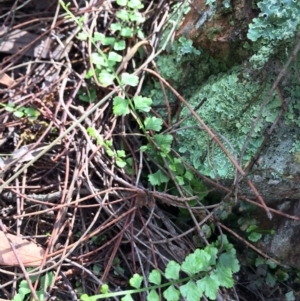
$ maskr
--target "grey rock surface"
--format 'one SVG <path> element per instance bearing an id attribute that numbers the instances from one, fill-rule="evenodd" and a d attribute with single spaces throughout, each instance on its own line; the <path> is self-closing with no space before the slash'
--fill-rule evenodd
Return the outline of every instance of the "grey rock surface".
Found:
<path id="1" fill-rule="evenodd" d="M 263 150 L 260 157 L 261 165 L 259 166 L 255 165 L 249 173 L 249 177 L 260 193 L 263 197 L 267 204 L 272 204 L 272 202 L 284 201 L 286 199 L 300 200 L 300 157 L 298 152 L 291 152 L 296 137 L 300 137 L 300 130 L 298 126 L 286 125 L 283 120 L 275 129 L 266 146 Z M 243 180 L 240 185 L 240 193 L 251 199 L 255 199 L 255 194 Z"/>

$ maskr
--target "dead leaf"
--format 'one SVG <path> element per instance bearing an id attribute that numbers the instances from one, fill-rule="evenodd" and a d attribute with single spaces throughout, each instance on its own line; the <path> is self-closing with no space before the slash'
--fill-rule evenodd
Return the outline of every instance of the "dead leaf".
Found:
<path id="1" fill-rule="evenodd" d="M 35 158 L 36 155 L 38 154 L 48 146 L 48 144 L 41 143 L 38 148 L 29 151 L 30 149 L 34 144 L 34 143 L 26 145 L 25 145 L 21 147 L 21 148 L 14 151 L 13 153 L 9 154 L 10 157 L 4 160 L 0 157 L 4 163 L 5 165 L 7 165 L 14 162 L 14 161 L 19 163 L 23 162 L 27 162 Z M 3 163 L 0 163 L 0 167 L 4 166 L 3 165 Z"/>
<path id="2" fill-rule="evenodd" d="M 34 243 L 22 238 L 22 237 L 17 236 L 7 233 L 8 237 L 14 245 L 18 255 L 21 261 L 25 267 L 32 267 L 39 266 L 42 260 L 44 253 L 45 252 L 43 248 L 39 247 Z M 1 230 L 0 233 L 0 265 L 15 266 L 20 266 L 6 236 Z"/>
<path id="3" fill-rule="evenodd" d="M 9 87 L 16 84 L 16 82 L 9 76 L 5 73 L 1 75 L 0 76 L 0 83 L 8 87 Z"/>

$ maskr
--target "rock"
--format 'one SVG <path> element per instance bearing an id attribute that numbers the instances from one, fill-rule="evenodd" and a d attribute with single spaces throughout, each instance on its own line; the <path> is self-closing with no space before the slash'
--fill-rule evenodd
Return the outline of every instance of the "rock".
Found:
<path id="1" fill-rule="evenodd" d="M 297 221 L 289 219 L 284 216 L 275 215 L 272 220 L 267 219 L 263 211 L 257 210 L 255 214 L 258 224 L 259 229 L 266 230 L 275 229 L 275 235 L 268 234 L 263 236 L 263 237 L 257 244 L 258 248 L 269 255 L 274 257 L 279 260 L 282 264 L 299 269 L 300 267 L 300 238 L 299 234 L 300 228 L 300 221 Z M 295 216 L 300 217 L 300 202 L 293 200 L 283 200 L 277 202 L 276 206 L 272 205 L 279 211 Z"/>
<path id="2" fill-rule="evenodd" d="M 213 6 L 206 5 L 206 0 L 198 0 L 193 2 L 190 12 L 185 17 L 177 33 L 177 36 L 184 36 L 192 40 L 195 47 L 200 47 L 213 57 L 230 64 L 238 62 L 236 61 L 242 62 L 243 59 L 249 57 L 249 53 L 243 46 L 248 30 L 248 25 L 257 14 L 257 12 L 251 8 L 251 1 L 244 0 L 230 1 L 217 0 Z M 232 1 L 232 5 L 228 3 Z"/>
<path id="3" fill-rule="evenodd" d="M 263 197 L 266 203 L 270 205 L 279 201 L 283 202 L 286 200 L 300 200 L 300 159 L 299 152 L 293 152 L 292 150 L 296 139 L 300 134 L 300 126 L 287 124 L 283 121 L 277 125 L 277 126 L 268 141 L 267 144 L 260 155 L 260 165 L 254 165 L 248 176 L 259 192 Z M 242 181 L 239 186 L 240 193 L 250 199 L 256 199 L 256 197 L 245 181 Z M 222 182 L 227 186 L 234 181 L 232 180 L 227 180 Z"/>

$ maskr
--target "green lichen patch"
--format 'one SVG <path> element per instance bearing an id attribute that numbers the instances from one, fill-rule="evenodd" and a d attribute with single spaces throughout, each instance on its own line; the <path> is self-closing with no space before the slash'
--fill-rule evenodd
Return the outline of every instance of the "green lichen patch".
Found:
<path id="1" fill-rule="evenodd" d="M 226 73 L 220 74 L 217 76 L 211 76 L 209 79 L 189 101 L 190 105 L 194 108 L 203 98 L 207 97 L 207 101 L 197 112 L 206 124 L 217 134 L 219 138 L 233 156 L 237 158 L 242 148 L 248 133 L 257 115 L 262 100 L 270 87 L 268 82 L 262 90 L 261 85 L 253 80 L 240 80 L 240 74 L 242 70 L 239 66 Z M 211 177 L 229 178 L 234 176 L 234 169 L 228 158 L 211 138 L 199 126 L 195 119 L 190 118 L 182 125 L 182 129 L 178 131 L 178 138 L 180 142 L 179 150 L 184 158 L 202 173 Z M 243 159 L 243 163 L 248 162 L 256 152 L 260 145 L 263 139 L 262 132 L 266 123 L 272 123 L 275 119 L 281 106 L 281 102 L 275 94 L 263 112 L 262 119 L 258 122 Z M 185 107 L 182 112 L 182 117 L 189 113 Z"/>
<path id="2" fill-rule="evenodd" d="M 257 4 L 261 11 L 258 18 L 254 18 L 252 24 L 249 25 L 248 38 L 253 41 L 257 41 L 260 37 L 266 40 L 284 40 L 293 37 L 299 28 L 300 22 L 300 2 L 296 0 L 263 0 Z"/>

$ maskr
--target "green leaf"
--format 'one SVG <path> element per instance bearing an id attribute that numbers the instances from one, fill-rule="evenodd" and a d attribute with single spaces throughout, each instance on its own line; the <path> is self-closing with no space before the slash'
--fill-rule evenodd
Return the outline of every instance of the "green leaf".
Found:
<path id="1" fill-rule="evenodd" d="M 13 108 L 15 107 L 14 103 L 7 103 L 9 104 L 5 105 L 5 110 L 8 112 L 12 112 L 16 109 Z"/>
<path id="2" fill-rule="evenodd" d="M 96 301 L 99 299 L 97 297 L 91 296 L 86 295 L 88 294 L 84 294 L 80 296 L 80 300 L 85 301 Z"/>
<path id="3" fill-rule="evenodd" d="M 157 285 L 160 285 L 161 283 L 161 275 L 159 271 L 154 269 L 154 271 L 153 269 L 149 275 L 148 279 L 150 280 L 148 281 Z"/>
<path id="4" fill-rule="evenodd" d="M 268 259 L 268 261 L 267 259 L 265 263 L 272 269 L 274 269 L 278 266 L 277 265 L 274 261 Z"/>
<path id="5" fill-rule="evenodd" d="M 101 293 L 105 294 L 108 293 L 109 289 L 109 286 L 107 284 L 103 284 L 101 287 L 101 290 L 100 288 Z"/>
<path id="6" fill-rule="evenodd" d="M 189 171 L 185 171 L 187 172 L 184 174 L 184 177 L 190 181 L 194 178 L 193 173 Z"/>
<path id="7" fill-rule="evenodd" d="M 107 65 L 107 66 L 106 70 L 111 73 L 112 72 L 116 71 L 115 70 L 114 66 L 118 63 L 116 61 L 108 60 Z"/>
<path id="8" fill-rule="evenodd" d="M 121 62 L 122 60 L 122 56 L 116 53 L 116 52 L 110 51 L 112 52 L 109 52 L 108 56 L 108 60 L 117 62 Z"/>
<path id="9" fill-rule="evenodd" d="M 107 65 L 107 58 L 106 60 L 104 56 L 103 56 L 98 53 L 92 53 L 90 57 L 91 63 L 95 64 L 95 65 L 99 66 L 98 69 L 101 65 L 102 66 L 106 67 Z"/>
<path id="10" fill-rule="evenodd" d="M 190 275 L 191 276 L 196 274 L 200 272 L 201 271 L 205 271 L 208 269 L 210 260 L 211 258 L 210 254 L 203 250 L 198 249 L 193 253 L 189 254 L 185 259 L 181 266 L 182 271 L 183 271 Z"/>
<path id="11" fill-rule="evenodd" d="M 139 80 L 138 76 L 124 72 L 123 74 L 122 72 L 121 79 L 121 83 L 125 85 L 133 86 L 133 87 L 137 86 L 137 85 L 139 81 Z"/>
<path id="12" fill-rule="evenodd" d="M 95 264 L 94 266 L 93 264 L 93 273 L 96 275 L 100 275 L 101 269 L 101 267 L 100 266 Z"/>
<path id="13" fill-rule="evenodd" d="M 94 31 L 94 36 L 93 38 L 94 42 L 102 41 L 101 42 L 104 40 L 105 36 L 103 33 L 95 32 Z"/>
<path id="14" fill-rule="evenodd" d="M 124 116 L 128 114 L 129 114 L 129 110 L 128 101 L 127 99 L 124 99 L 118 96 L 117 96 L 113 98 L 113 113 L 118 116 Z"/>
<path id="15" fill-rule="evenodd" d="M 167 135 L 158 134 L 154 135 L 154 140 L 156 143 L 160 148 L 162 152 L 166 154 L 170 152 L 171 148 L 172 140 L 173 142 L 173 136 L 171 135 Z"/>
<path id="16" fill-rule="evenodd" d="M 145 128 L 147 130 L 152 130 L 157 132 L 161 130 L 163 122 L 162 119 L 158 118 L 154 116 L 152 117 L 147 117 L 144 122 Z"/>
<path id="17" fill-rule="evenodd" d="M 260 256 L 258 256 L 255 261 L 255 266 L 258 267 L 260 265 L 265 264 L 265 259 Z"/>
<path id="18" fill-rule="evenodd" d="M 42 290 L 38 290 L 37 292 L 36 290 L 36 294 L 37 296 L 39 301 L 44 301 L 44 291 Z"/>
<path id="19" fill-rule="evenodd" d="M 210 255 L 210 260 L 208 264 L 208 265 L 212 266 L 210 265 L 215 265 L 216 263 L 217 256 L 218 252 L 218 249 L 210 245 L 208 246 L 206 246 L 204 250 Z"/>
<path id="20" fill-rule="evenodd" d="M 176 262 L 172 260 L 170 261 L 169 261 L 166 267 L 165 272 L 165 277 L 168 279 L 178 280 L 179 278 L 180 265 Z"/>
<path id="21" fill-rule="evenodd" d="M 22 280 L 19 285 L 18 294 L 15 295 L 13 301 L 23 301 L 26 295 L 30 293 L 31 291 L 28 284 L 26 280 Z"/>
<path id="22" fill-rule="evenodd" d="M 117 156 L 121 158 L 124 157 L 122 158 L 126 157 L 125 151 L 123 150 L 117 150 Z"/>
<path id="23" fill-rule="evenodd" d="M 169 165 L 170 169 L 176 173 L 176 174 L 181 176 L 183 175 L 185 171 L 185 167 L 184 164 L 182 164 L 181 160 L 178 158 L 174 158 L 172 163 L 170 164 Z"/>
<path id="24" fill-rule="evenodd" d="M 166 175 L 160 170 L 157 171 L 157 172 L 153 174 L 149 174 L 148 177 L 148 181 L 149 179 L 150 184 L 154 186 L 159 185 L 163 183 L 167 183 L 169 181 L 169 177 Z"/>
<path id="25" fill-rule="evenodd" d="M 89 301 L 90 299 L 88 295 L 87 294 L 83 294 L 80 296 L 80 300 L 85 301 Z"/>
<path id="26" fill-rule="evenodd" d="M 106 87 L 112 84 L 113 84 L 114 79 L 115 77 L 114 75 L 110 73 L 105 70 L 103 70 L 99 75 L 99 81 L 102 85 Z"/>
<path id="27" fill-rule="evenodd" d="M 130 294 L 126 294 L 123 298 L 120 299 L 123 301 L 134 301 L 134 300 L 131 296 Z"/>
<path id="28" fill-rule="evenodd" d="M 124 50 L 126 48 L 126 44 L 124 40 L 119 40 L 121 41 L 116 41 L 113 47 L 115 49 L 113 50 L 119 51 Z"/>
<path id="29" fill-rule="evenodd" d="M 25 115 L 28 117 L 38 117 L 40 115 L 39 111 L 38 111 L 35 109 L 31 107 L 27 107 L 29 108 L 25 108 L 24 111 Z"/>
<path id="30" fill-rule="evenodd" d="M 272 274 L 268 272 L 266 276 L 266 283 L 270 285 L 272 287 L 274 287 L 277 281 L 277 278 Z"/>
<path id="31" fill-rule="evenodd" d="M 95 101 L 96 99 L 97 94 L 96 93 L 96 89 L 92 88 L 88 91 L 90 93 L 88 93 L 81 89 L 79 90 L 78 97 L 79 99 L 85 102 L 89 102 L 90 103 Z"/>
<path id="32" fill-rule="evenodd" d="M 88 127 L 87 131 L 90 137 L 95 138 L 96 138 L 97 142 L 98 145 L 103 144 L 103 140 L 102 138 L 96 130 L 96 129 L 92 127 Z M 106 143 L 107 145 L 107 142 Z"/>
<path id="33" fill-rule="evenodd" d="M 127 6 L 133 9 L 142 9 L 144 6 L 140 0 L 129 0 Z"/>
<path id="34" fill-rule="evenodd" d="M 15 295 L 13 299 L 13 301 L 24 301 L 25 295 L 24 295 L 20 293 L 19 293 Z"/>
<path id="35" fill-rule="evenodd" d="M 276 274 L 277 278 L 281 281 L 285 281 L 289 279 L 289 274 L 286 272 L 282 270 L 280 270 L 276 272 Z"/>
<path id="36" fill-rule="evenodd" d="M 182 176 L 175 176 L 175 177 L 177 181 L 178 185 L 182 185 L 180 186 L 184 185 L 184 180 Z"/>
<path id="37" fill-rule="evenodd" d="M 173 285 L 172 285 L 167 288 L 169 289 L 166 289 L 163 293 L 163 297 L 168 301 L 178 301 L 180 298 L 180 291 L 176 289 Z"/>
<path id="38" fill-rule="evenodd" d="M 23 293 L 27 294 L 31 292 L 31 291 L 28 284 L 27 280 L 22 280 L 19 285 L 19 289 L 20 288 L 24 289 Z"/>
<path id="39" fill-rule="evenodd" d="M 255 225 L 251 225 L 247 228 L 246 232 L 248 233 L 253 231 L 258 228 L 257 227 L 256 225 Z"/>
<path id="40" fill-rule="evenodd" d="M 19 288 L 18 292 L 19 290 L 19 295 L 20 293 L 23 297 L 24 296 L 30 293 L 30 289 L 29 292 L 27 288 Z"/>
<path id="41" fill-rule="evenodd" d="M 135 22 L 138 24 L 144 23 L 145 21 L 145 19 L 141 13 L 134 11 L 133 13 L 129 14 L 129 17 L 130 21 Z"/>
<path id="42" fill-rule="evenodd" d="M 217 241 L 216 241 L 211 245 L 217 247 L 219 249 L 218 247 L 222 247 L 221 250 L 219 251 L 226 251 L 233 252 L 234 255 L 235 253 L 235 249 L 234 249 L 232 244 L 230 244 L 226 235 L 225 234 L 218 236 L 218 237 Z"/>
<path id="43" fill-rule="evenodd" d="M 20 110 L 16 110 L 18 111 L 14 111 L 13 114 L 15 116 L 19 118 L 22 118 L 24 116 L 24 112 Z"/>
<path id="44" fill-rule="evenodd" d="M 210 238 L 212 234 L 212 230 L 210 226 L 206 224 L 204 224 L 201 228 L 202 231 L 206 238 Z"/>
<path id="45" fill-rule="evenodd" d="M 48 272 L 47 274 L 41 277 L 41 280 L 40 280 L 43 287 L 50 287 L 50 286 L 54 280 L 55 276 L 54 278 L 54 273 L 52 272 Z"/>
<path id="46" fill-rule="evenodd" d="M 187 299 L 189 301 L 198 301 L 201 299 L 202 295 L 202 290 L 196 285 L 194 281 L 191 280 L 184 285 L 180 286 L 180 291 L 183 297 Z"/>
<path id="47" fill-rule="evenodd" d="M 291 291 L 285 294 L 285 296 L 287 301 L 294 301 L 295 299 L 294 293 L 295 292 Z"/>
<path id="48" fill-rule="evenodd" d="M 118 157 L 116 159 L 116 165 L 121 168 L 124 168 L 126 166 L 126 162 L 122 159 Z"/>
<path id="49" fill-rule="evenodd" d="M 220 286 L 225 286 L 223 287 L 229 288 L 233 287 L 234 283 L 234 281 L 232 275 L 231 269 L 227 268 L 217 267 L 215 274 L 211 275 L 211 278 L 212 276 L 214 280 L 218 282 Z"/>
<path id="50" fill-rule="evenodd" d="M 122 28 L 122 24 L 120 23 L 112 23 L 110 27 L 111 30 L 114 31 L 120 31 Z"/>
<path id="51" fill-rule="evenodd" d="M 89 135 L 90 136 L 94 138 L 96 137 L 98 133 L 97 133 L 95 128 L 91 127 L 88 127 L 87 131 Z"/>
<path id="52" fill-rule="evenodd" d="M 86 74 L 85 77 L 87 79 L 89 79 L 93 77 L 94 73 L 92 69 L 89 69 Z"/>
<path id="53" fill-rule="evenodd" d="M 205 277 L 200 280 L 197 281 L 197 286 L 206 296 L 212 300 L 215 300 L 217 295 L 217 291 L 219 287 L 218 282 L 219 281 L 215 278 L 217 277 L 211 277 L 207 275 Z"/>
<path id="54" fill-rule="evenodd" d="M 118 0 L 116 1 L 119 6 L 126 6 L 127 4 L 127 0 Z"/>
<path id="55" fill-rule="evenodd" d="M 84 32 L 80 32 L 79 34 L 78 32 L 77 38 L 82 41 L 86 41 L 88 37 L 88 34 Z"/>
<path id="56" fill-rule="evenodd" d="M 124 27 L 126 28 L 122 28 L 120 32 L 120 35 L 124 37 L 131 37 L 133 32 L 132 33 L 132 29 L 128 27 Z"/>
<path id="57" fill-rule="evenodd" d="M 139 289 L 141 286 L 142 280 L 143 282 L 143 278 L 142 276 L 138 274 L 134 274 L 132 278 L 130 278 L 129 282 L 131 286 L 137 289 Z"/>
<path id="58" fill-rule="evenodd" d="M 141 40 L 145 39 L 145 35 L 144 32 L 140 29 L 138 29 L 136 33 L 137 37 Z"/>
<path id="59" fill-rule="evenodd" d="M 149 112 L 151 108 L 152 100 L 151 98 L 139 96 L 137 95 L 135 96 L 134 96 L 133 100 L 135 107 L 136 110 L 143 112 Z"/>
<path id="60" fill-rule="evenodd" d="M 116 17 L 122 20 L 123 21 L 129 21 L 129 15 L 127 10 L 123 9 L 118 11 L 117 10 Z M 121 31 L 122 33 L 122 30 Z"/>
<path id="61" fill-rule="evenodd" d="M 227 251 L 226 253 L 222 253 L 219 257 L 217 265 L 218 266 L 225 269 L 228 268 L 234 273 L 238 272 L 240 268 L 240 266 L 238 260 L 236 259 L 235 250 L 233 251 Z"/>
<path id="62" fill-rule="evenodd" d="M 253 242 L 256 242 L 262 238 L 262 234 L 261 233 L 253 232 L 248 236 L 248 239 Z"/>
<path id="63" fill-rule="evenodd" d="M 158 295 L 156 291 L 152 289 L 148 295 L 146 299 L 148 301 L 160 301 L 159 295 Z"/>

